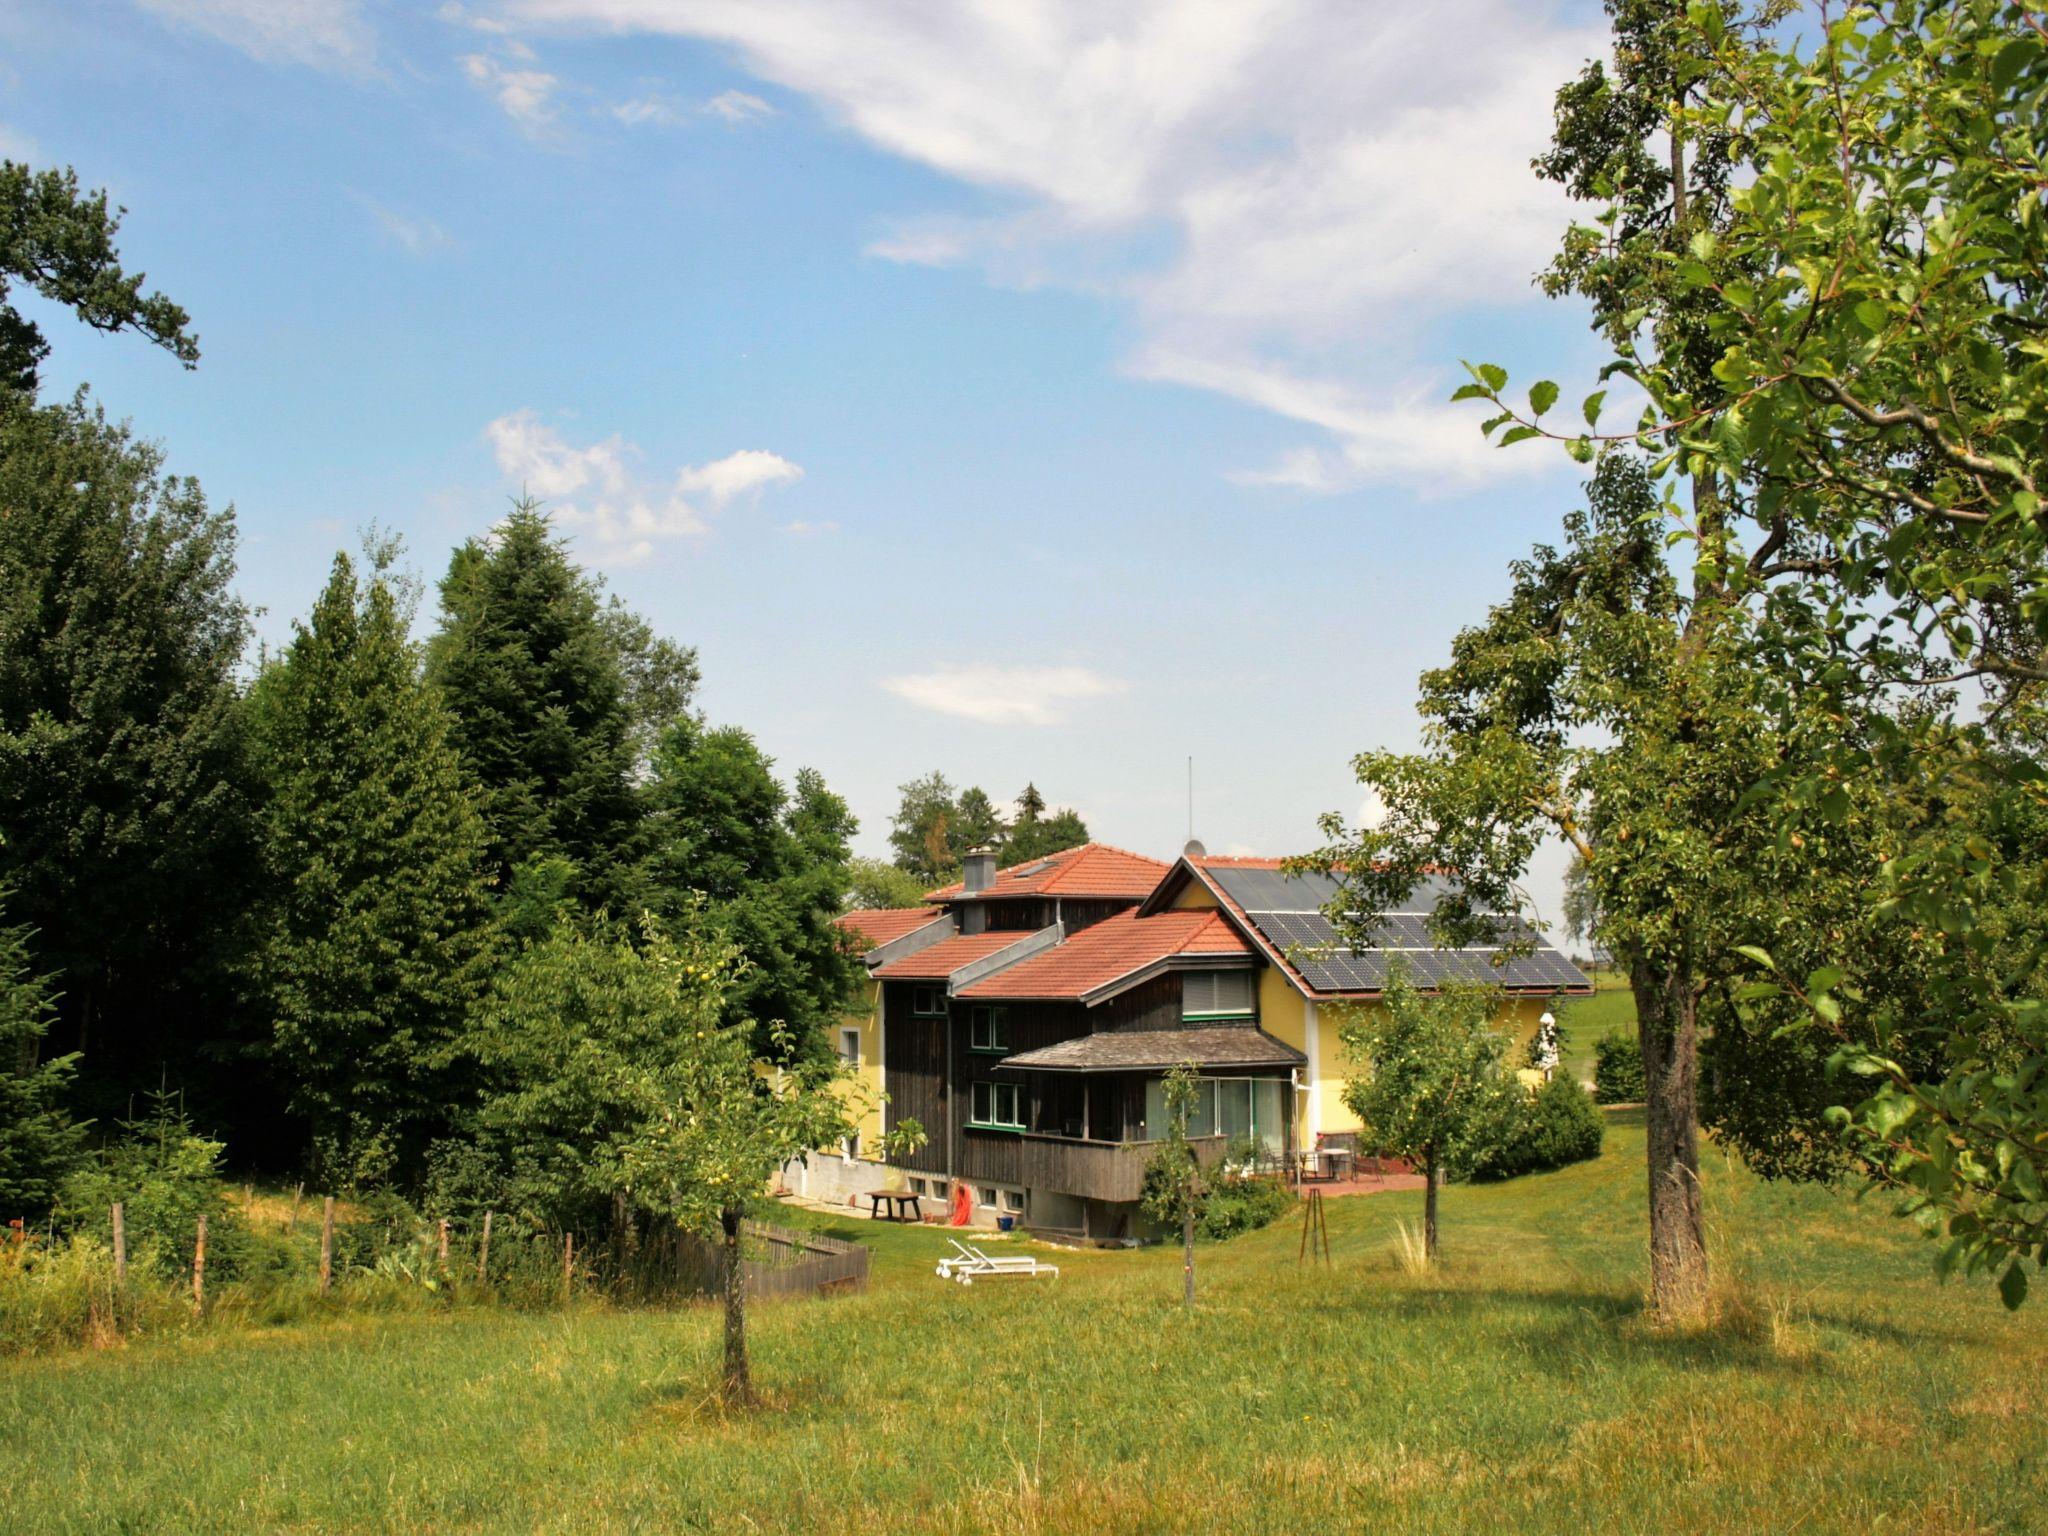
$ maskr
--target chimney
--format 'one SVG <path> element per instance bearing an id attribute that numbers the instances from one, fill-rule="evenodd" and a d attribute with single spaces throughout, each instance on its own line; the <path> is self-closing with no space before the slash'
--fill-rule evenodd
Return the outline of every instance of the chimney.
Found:
<path id="1" fill-rule="evenodd" d="M 963 859 L 963 894 L 974 894 L 987 889 L 994 881 L 996 870 L 996 855 L 993 849 L 983 847 L 970 850 Z"/>

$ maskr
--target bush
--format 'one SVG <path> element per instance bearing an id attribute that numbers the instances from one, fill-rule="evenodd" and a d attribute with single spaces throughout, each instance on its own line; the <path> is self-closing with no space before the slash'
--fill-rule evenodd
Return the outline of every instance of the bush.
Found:
<path id="1" fill-rule="evenodd" d="M 102 1246 L 111 1249 L 111 1205 L 122 1202 L 132 1272 L 146 1266 L 167 1279 L 190 1271 L 199 1216 L 208 1218 L 208 1278 L 225 1282 L 273 1270 L 290 1261 L 286 1251 L 257 1237 L 239 1211 L 229 1203 L 220 1175 L 222 1144 L 197 1134 L 172 1096 L 158 1095 L 147 1120 L 121 1123 L 122 1138 L 97 1150 L 83 1167 L 66 1179 L 57 1205 L 56 1226 L 61 1233 L 89 1236 Z"/>
<path id="2" fill-rule="evenodd" d="M 1279 1178 L 1255 1176 L 1223 1176 L 1213 1185 L 1197 1227 L 1198 1234 L 1210 1240 L 1223 1240 L 1264 1227 L 1285 1214 L 1295 1203 L 1294 1196 Z"/>
<path id="3" fill-rule="evenodd" d="M 1473 1165 L 1471 1176 L 1479 1180 L 1503 1179 L 1556 1168 L 1598 1156 L 1604 1139 L 1604 1121 L 1592 1098 L 1568 1074 L 1559 1073 L 1494 1126 Z"/>
<path id="4" fill-rule="evenodd" d="M 1601 1104 L 1632 1103 L 1643 1101 L 1646 1093 L 1640 1044 L 1635 1036 L 1627 1034 L 1610 1034 L 1595 1043 L 1595 1101 Z"/>
<path id="5" fill-rule="evenodd" d="M 147 1330 L 168 1331 L 190 1325 L 191 1311 L 170 1285 L 133 1269 L 126 1290 L 116 1288 L 111 1249 L 86 1236 L 51 1242 L 29 1235 L 0 1237 L 0 1356 L 82 1345 L 105 1347 L 125 1335 Z"/>

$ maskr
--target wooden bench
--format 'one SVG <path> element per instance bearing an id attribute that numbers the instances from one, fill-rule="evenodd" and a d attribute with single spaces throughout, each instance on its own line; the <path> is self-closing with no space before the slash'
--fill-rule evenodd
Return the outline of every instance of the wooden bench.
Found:
<path id="1" fill-rule="evenodd" d="M 873 1219 L 913 1223 L 921 1221 L 921 1209 L 918 1196 L 907 1192 L 887 1191 L 871 1191 L 867 1195 Z"/>

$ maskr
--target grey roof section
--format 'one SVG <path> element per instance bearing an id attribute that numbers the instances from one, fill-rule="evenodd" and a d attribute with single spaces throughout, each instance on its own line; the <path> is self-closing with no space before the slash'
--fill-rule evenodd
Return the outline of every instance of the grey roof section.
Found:
<path id="1" fill-rule="evenodd" d="M 1064 935 L 1064 924 L 1057 923 L 1020 937 L 1015 943 L 968 963 L 951 973 L 948 979 L 948 992 L 953 995 L 996 972 L 1044 951 L 1060 942 Z"/>
<path id="2" fill-rule="evenodd" d="M 871 971 L 908 956 L 956 934 L 957 926 L 952 917 L 937 912 L 933 920 L 865 953 L 862 958 L 865 965 Z"/>
<path id="3" fill-rule="evenodd" d="M 1514 991 L 1535 992 L 1590 989 L 1591 981 L 1520 918 L 1503 920 L 1501 934 L 1490 944 L 1448 949 L 1438 947 L 1429 929 L 1429 916 L 1451 885 L 1441 876 L 1426 877 L 1396 911 L 1384 913 L 1367 944 L 1354 950 L 1321 909 L 1340 891 L 1333 876 L 1225 867 L 1207 872 L 1244 911 L 1265 941 L 1289 960 L 1312 990 L 1333 993 L 1381 992 L 1391 965 L 1398 956 L 1415 984 L 1428 989 L 1449 980 L 1482 981 Z M 1529 953 L 1504 957 L 1506 947 L 1530 944 Z"/>
<path id="4" fill-rule="evenodd" d="M 1117 1071 L 1166 1070 L 1187 1061 L 1208 1068 L 1243 1067 L 1291 1068 L 1306 1064 L 1306 1056 L 1257 1028 L 1239 1025 L 1197 1029 L 1104 1031 L 1004 1058 L 1003 1066 L 1038 1070 Z"/>

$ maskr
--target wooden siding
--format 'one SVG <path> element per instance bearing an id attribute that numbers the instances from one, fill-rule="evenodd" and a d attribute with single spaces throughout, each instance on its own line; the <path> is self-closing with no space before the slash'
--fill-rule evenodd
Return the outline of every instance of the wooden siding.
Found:
<path id="1" fill-rule="evenodd" d="M 944 1019 L 911 1017 L 912 982 L 883 982 L 887 1023 L 884 1042 L 885 1088 L 889 1098 L 885 1122 L 892 1127 L 907 1119 L 916 1119 L 930 1138 L 923 1150 L 891 1161 L 921 1173 L 947 1173 L 948 1102 L 945 1087 L 945 1047 L 948 1024 Z"/>
<path id="2" fill-rule="evenodd" d="M 1100 1029 L 1116 1031 L 1182 1029 L 1182 978 L 1180 973 L 1169 971 L 1101 1003 L 1093 1011 L 1101 1018 Z"/>

